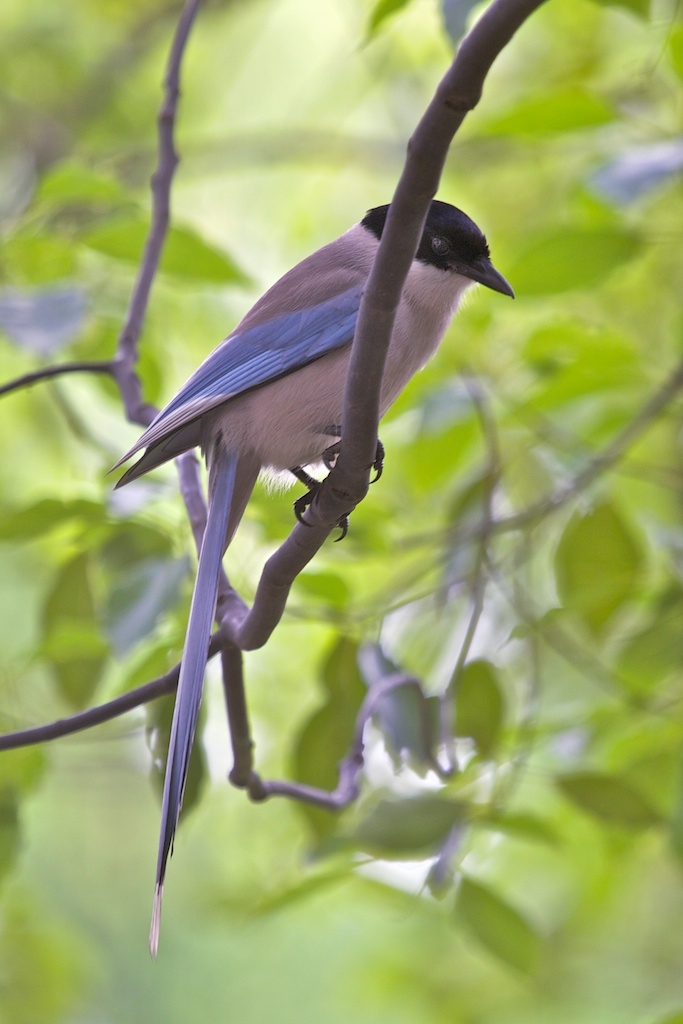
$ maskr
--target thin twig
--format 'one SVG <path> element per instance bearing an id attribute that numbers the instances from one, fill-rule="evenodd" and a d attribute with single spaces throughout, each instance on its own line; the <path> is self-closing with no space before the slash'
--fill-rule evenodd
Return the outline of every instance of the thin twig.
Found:
<path id="1" fill-rule="evenodd" d="M 56 720 L 48 724 L 20 730 L 0 736 L 0 751 L 22 747 L 54 740 L 82 731 L 111 720 L 142 705 L 174 691 L 177 685 L 179 666 L 175 666 L 169 673 L 106 703 L 62 719 Z"/>
<path id="2" fill-rule="evenodd" d="M 118 339 L 115 371 L 128 420 L 146 427 L 157 411 L 143 401 L 139 378 L 136 370 L 139 342 L 154 279 L 157 273 L 170 222 L 170 197 L 172 180 L 179 160 L 174 143 L 174 131 L 179 95 L 180 66 L 191 28 L 203 0 L 188 0 L 181 13 L 176 29 L 167 64 L 164 99 L 158 115 L 158 163 L 151 180 L 152 200 L 152 219 L 141 262 L 124 323 Z"/>
<path id="3" fill-rule="evenodd" d="M 466 386 L 480 422 L 480 427 L 486 448 L 486 464 L 479 535 L 475 560 L 471 575 L 470 592 L 471 607 L 470 616 L 451 677 L 440 702 L 441 741 L 449 762 L 446 772 L 452 774 L 457 770 L 453 738 L 456 734 L 457 690 L 484 608 L 487 579 L 487 556 L 492 524 L 494 520 L 493 501 L 501 470 L 500 452 L 493 418 L 479 383 L 473 377 L 465 378 Z"/>
<path id="4" fill-rule="evenodd" d="M 180 668 L 179 662 L 164 675 L 103 704 L 41 726 L 37 726 L 0 735 L 0 751 L 28 746 L 61 738 L 82 731 L 111 720 L 169 693 L 174 692 L 177 686 Z M 218 629 L 212 636 L 209 644 L 208 659 L 213 658 L 226 642 L 225 635 Z"/>
<path id="5" fill-rule="evenodd" d="M 49 366 L 23 375 L 5 384 L 0 387 L 0 397 L 18 390 L 30 387 L 39 382 L 65 374 L 78 373 L 100 373 L 114 376 L 114 364 L 112 360 L 104 361 L 81 361 Z"/>
<path id="6" fill-rule="evenodd" d="M 640 437 L 658 418 L 663 411 L 683 388 L 683 361 L 681 361 L 667 378 L 646 401 L 639 412 L 594 458 L 566 484 L 544 498 L 515 514 L 495 521 L 491 526 L 492 532 L 496 534 L 515 531 L 537 523 L 559 509 L 590 486 L 606 472 L 613 468 Z"/>
<path id="7" fill-rule="evenodd" d="M 379 702 L 391 692 L 401 687 L 416 685 L 416 679 L 400 671 L 383 678 L 369 690 L 362 703 L 355 721 L 352 745 L 339 766 L 338 784 L 332 792 L 305 784 L 279 780 L 271 781 L 262 780 L 252 772 L 252 776 L 258 780 L 258 799 L 281 796 L 325 809 L 335 811 L 341 810 L 357 799 L 360 790 L 359 779 L 364 763 L 364 731 L 368 722 L 375 712 Z"/>

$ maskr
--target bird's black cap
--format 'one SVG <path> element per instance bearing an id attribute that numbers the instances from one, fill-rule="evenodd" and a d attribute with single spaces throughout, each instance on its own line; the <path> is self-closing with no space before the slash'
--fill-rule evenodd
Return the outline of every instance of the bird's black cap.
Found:
<path id="1" fill-rule="evenodd" d="M 493 266 L 490 260 L 490 252 L 485 236 L 474 222 L 461 210 L 445 202 L 433 200 L 430 206 L 423 233 L 415 258 L 424 263 L 445 271 L 456 272 L 501 293 L 514 297 L 514 293 L 510 285 Z M 381 238 L 389 208 L 388 204 L 369 210 L 361 222 L 377 239 Z"/>

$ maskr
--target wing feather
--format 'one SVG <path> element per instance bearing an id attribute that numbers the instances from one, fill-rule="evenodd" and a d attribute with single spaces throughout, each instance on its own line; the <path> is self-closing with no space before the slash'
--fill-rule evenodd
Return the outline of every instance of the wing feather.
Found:
<path id="1" fill-rule="evenodd" d="M 352 341 L 355 329 L 363 285 L 358 285 L 309 309 L 293 311 L 233 333 L 210 354 L 116 466 L 120 465 L 142 448 L 153 447 L 218 405 L 285 375 Z"/>

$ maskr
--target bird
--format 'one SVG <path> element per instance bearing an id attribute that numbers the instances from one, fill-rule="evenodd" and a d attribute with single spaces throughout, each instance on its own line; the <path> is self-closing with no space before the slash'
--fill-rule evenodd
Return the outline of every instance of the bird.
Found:
<path id="1" fill-rule="evenodd" d="M 313 496 L 317 482 L 303 467 L 331 463 L 330 453 L 339 449 L 346 372 L 363 290 L 382 236 L 389 209 L 389 204 L 372 208 L 350 229 L 300 262 L 266 291 L 228 336 L 208 356 L 114 468 L 118 468 L 142 450 L 143 454 L 123 475 L 115 486 L 121 487 L 190 449 L 201 447 L 208 467 L 208 509 L 181 663 L 165 776 L 150 941 L 151 955 L 157 955 L 164 881 L 180 812 L 201 699 L 222 558 L 239 524 L 260 471 L 290 471 L 309 485 L 309 494 L 295 503 L 299 516 Z M 436 351 L 467 289 L 476 283 L 513 298 L 513 288 L 492 264 L 485 235 L 461 209 L 439 200 L 432 200 L 417 250 L 406 279 L 391 336 L 381 387 L 382 416 L 414 375 Z"/>

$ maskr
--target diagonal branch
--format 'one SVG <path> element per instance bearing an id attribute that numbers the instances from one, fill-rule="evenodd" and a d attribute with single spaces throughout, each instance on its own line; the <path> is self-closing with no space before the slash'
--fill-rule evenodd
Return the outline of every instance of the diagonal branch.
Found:
<path id="1" fill-rule="evenodd" d="M 174 142 L 174 132 L 179 95 L 180 66 L 191 28 L 203 0 L 187 0 L 179 18 L 167 63 L 164 98 L 158 117 L 158 162 L 151 179 L 152 197 L 152 220 L 125 321 L 119 336 L 115 364 L 115 374 L 129 420 L 146 427 L 157 411 L 143 401 L 139 378 L 136 371 L 139 341 L 150 297 L 152 285 L 157 272 L 170 221 L 170 197 L 172 180 L 179 161 Z"/>
<path id="2" fill-rule="evenodd" d="M 164 675 L 132 690 L 106 703 L 44 725 L 32 727 L 0 735 L 0 751 L 18 748 L 54 740 L 82 731 L 111 720 L 164 695 L 174 692 L 177 687 L 180 668 L 179 662 Z M 214 657 L 225 643 L 225 638 L 218 629 L 212 636 L 209 645 L 208 659 Z"/>
<path id="3" fill-rule="evenodd" d="M 390 339 L 402 289 L 421 236 L 430 201 L 436 192 L 450 144 L 467 113 L 477 105 L 491 64 L 519 28 L 545 0 L 495 0 L 463 41 L 410 141 L 405 166 L 394 195 L 373 267 L 362 299 L 346 383 L 341 452 L 334 467 L 305 515 L 306 527 L 297 524 L 289 538 L 268 561 L 260 580 L 252 610 L 241 623 L 230 623 L 236 644 L 246 650 L 264 645 L 282 616 L 292 581 L 324 543 L 335 523 L 366 495 L 376 446 L 381 383 Z"/>
<path id="4" fill-rule="evenodd" d="M 62 375 L 82 372 L 114 375 L 114 363 L 110 360 L 103 361 L 81 361 L 49 366 L 23 375 L 5 384 L 0 387 L 0 397 L 18 390 L 30 387 L 36 383 Z"/>

